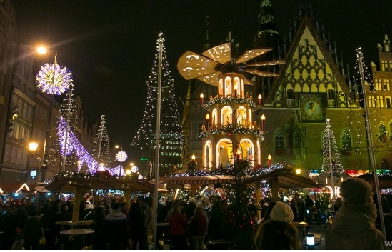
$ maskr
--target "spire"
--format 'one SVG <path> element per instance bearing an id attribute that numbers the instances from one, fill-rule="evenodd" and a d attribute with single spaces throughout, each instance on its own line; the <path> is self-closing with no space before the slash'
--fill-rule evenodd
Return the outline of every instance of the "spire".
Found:
<path id="1" fill-rule="evenodd" d="M 204 51 L 210 49 L 209 40 L 209 20 L 208 22 L 209 16 L 207 15 L 205 20 L 206 32 L 206 36 L 204 46 Z"/>
<path id="2" fill-rule="evenodd" d="M 385 52 L 389 52 L 390 50 L 390 44 L 391 46 L 390 40 L 387 35 L 386 33 L 384 36 L 384 46 Z"/>
<path id="3" fill-rule="evenodd" d="M 274 14 L 275 14 L 271 4 L 271 0 L 262 0 L 261 3 L 261 11 L 259 15 L 259 32 L 270 30 L 276 31 L 275 18 Z"/>
<path id="4" fill-rule="evenodd" d="M 227 40 L 227 42 L 233 42 L 232 39 L 232 35 L 231 31 L 232 27 L 230 26 L 232 26 L 232 22 L 230 20 L 229 25 L 229 30 Z"/>
<path id="5" fill-rule="evenodd" d="M 277 38 L 276 38 L 279 34 L 277 31 L 275 21 L 274 10 L 272 6 L 272 0 L 261 0 L 261 9 L 258 17 L 259 19 L 259 28 L 257 34 L 254 39 L 255 47 L 258 48 L 269 47 L 274 46 L 272 45 L 276 43 Z M 269 41 L 269 40 L 273 40 L 274 41 Z"/>

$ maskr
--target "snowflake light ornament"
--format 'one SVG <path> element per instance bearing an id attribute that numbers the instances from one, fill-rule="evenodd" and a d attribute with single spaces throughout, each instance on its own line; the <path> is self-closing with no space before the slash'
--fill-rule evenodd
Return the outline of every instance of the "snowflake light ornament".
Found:
<path id="1" fill-rule="evenodd" d="M 125 151 L 119 151 L 116 155 L 116 160 L 120 162 L 124 162 L 127 158 L 127 155 Z"/>
<path id="2" fill-rule="evenodd" d="M 44 64 L 41 68 L 36 77 L 37 85 L 42 91 L 48 94 L 60 95 L 70 88 L 69 86 L 73 80 L 71 72 L 65 67 L 60 67 L 55 60 L 54 64 Z"/>

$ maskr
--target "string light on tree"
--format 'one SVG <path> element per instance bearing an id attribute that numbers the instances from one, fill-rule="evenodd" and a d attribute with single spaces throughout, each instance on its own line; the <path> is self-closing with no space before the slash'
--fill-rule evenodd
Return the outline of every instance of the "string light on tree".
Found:
<path id="1" fill-rule="evenodd" d="M 162 44 L 163 49 L 162 50 L 161 85 L 161 98 L 160 137 L 160 149 L 163 151 L 170 150 L 171 155 L 160 155 L 159 159 L 160 169 L 159 168 L 160 175 L 169 174 L 172 167 L 175 166 L 180 169 L 182 168 L 181 152 L 184 140 L 182 128 L 180 121 L 180 116 L 177 104 L 177 98 L 174 92 L 174 81 L 171 77 L 171 72 L 169 69 L 169 64 L 166 57 L 166 49 L 164 44 Z M 159 74 L 158 64 L 159 58 L 159 45 L 157 40 L 155 56 L 147 84 L 147 98 L 142 121 L 138 130 L 132 141 L 131 146 L 137 147 L 143 150 L 153 150 L 156 146 L 151 144 L 156 142 L 155 138 L 156 134 L 156 121 L 157 113 L 156 109 L 157 99 L 158 78 Z M 162 33 L 160 34 L 160 41 L 164 41 Z"/>
<path id="2" fill-rule="evenodd" d="M 100 163 L 104 163 L 106 167 L 110 167 L 110 145 L 109 138 L 106 126 L 106 122 L 105 115 L 101 115 L 101 122 L 96 135 L 94 139 L 94 148 L 93 153 L 96 160 Z"/>
<path id="3" fill-rule="evenodd" d="M 331 188 L 331 199 L 336 197 L 335 193 L 336 191 L 335 187 L 335 183 L 336 178 L 340 179 L 344 172 L 343 166 L 341 163 L 339 151 L 337 145 L 336 139 L 330 125 L 330 119 L 327 119 L 326 123 L 326 127 L 324 131 L 323 138 L 323 161 L 321 169 L 321 175 L 325 176 L 328 180 L 330 184 Z"/>

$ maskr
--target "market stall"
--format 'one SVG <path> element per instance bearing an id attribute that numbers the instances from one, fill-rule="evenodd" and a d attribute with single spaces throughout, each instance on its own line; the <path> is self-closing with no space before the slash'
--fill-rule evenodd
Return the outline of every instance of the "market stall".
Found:
<path id="1" fill-rule="evenodd" d="M 114 190 L 119 190 L 124 191 L 124 197 L 127 202 L 130 197 L 131 192 L 154 192 L 154 184 L 149 181 L 136 179 L 129 177 L 115 177 L 99 174 L 93 175 L 86 175 L 74 173 L 60 176 L 59 174 L 54 178 L 52 182 L 44 187 L 48 190 L 54 192 L 74 192 L 74 205 L 77 206 L 79 205 L 85 193 L 93 189 Z M 79 208 L 74 206 L 73 210 L 72 221 L 74 222 L 79 221 Z"/>

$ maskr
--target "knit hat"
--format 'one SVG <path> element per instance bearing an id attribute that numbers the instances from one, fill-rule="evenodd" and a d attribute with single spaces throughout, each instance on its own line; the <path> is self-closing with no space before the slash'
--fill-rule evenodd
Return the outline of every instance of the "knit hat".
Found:
<path id="1" fill-rule="evenodd" d="M 281 201 L 278 201 L 273 208 L 270 215 L 272 221 L 278 221 L 288 223 L 292 222 L 294 219 L 294 215 L 292 210 L 289 205 L 286 204 Z"/>
<path id="2" fill-rule="evenodd" d="M 340 190 L 343 197 L 346 204 L 363 204 L 368 203 L 370 199 L 373 194 L 373 191 L 371 185 L 367 182 L 361 179 L 355 178 L 351 178 L 347 180 L 346 180 L 341 183 L 341 188 Z"/>

